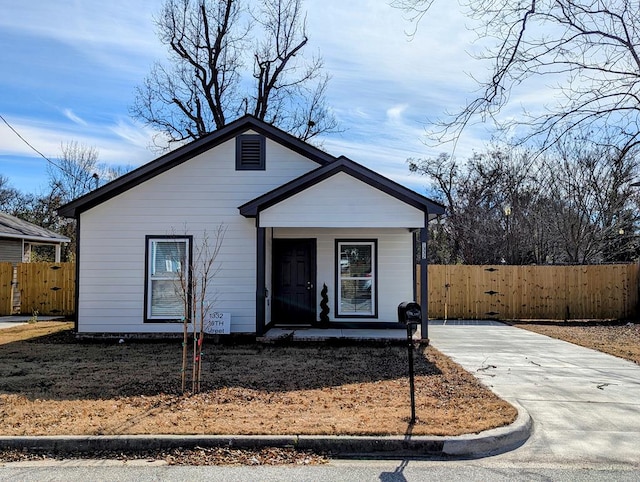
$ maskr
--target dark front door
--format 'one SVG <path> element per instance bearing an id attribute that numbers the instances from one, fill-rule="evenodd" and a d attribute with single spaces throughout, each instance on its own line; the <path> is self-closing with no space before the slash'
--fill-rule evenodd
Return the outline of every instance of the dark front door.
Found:
<path id="1" fill-rule="evenodd" d="M 272 321 L 277 324 L 283 323 L 292 324 L 308 324 L 316 322 L 316 291 L 315 287 L 316 267 L 316 239 L 273 239 L 273 286 L 272 309 Z"/>

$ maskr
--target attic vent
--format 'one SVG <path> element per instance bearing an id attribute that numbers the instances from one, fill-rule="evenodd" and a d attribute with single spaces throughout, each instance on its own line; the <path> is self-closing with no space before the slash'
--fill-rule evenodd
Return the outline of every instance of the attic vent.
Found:
<path id="1" fill-rule="evenodd" d="M 236 138 L 236 170 L 265 170 L 265 137 L 258 135 L 241 135 Z"/>

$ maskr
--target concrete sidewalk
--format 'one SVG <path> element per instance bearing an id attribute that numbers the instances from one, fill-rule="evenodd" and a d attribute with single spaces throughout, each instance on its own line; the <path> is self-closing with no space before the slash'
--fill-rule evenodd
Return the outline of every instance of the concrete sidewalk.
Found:
<path id="1" fill-rule="evenodd" d="M 33 318 L 32 316 L 22 315 L 14 315 L 10 316 L 4 316 L 0 317 L 0 329 L 10 328 L 23 325 L 29 323 Z M 64 318 L 59 316 L 40 316 L 36 319 L 39 321 L 64 321 Z"/>
<path id="2" fill-rule="evenodd" d="M 520 404 L 533 418 L 533 433 L 528 442 L 516 451 L 498 456 L 503 460 L 536 462 L 541 463 L 564 462 L 617 463 L 640 466 L 640 366 L 612 356 L 507 325 L 494 322 L 494 326 L 461 324 L 457 325 L 434 324 L 429 326 L 429 337 L 433 346 L 451 358 L 480 379 L 499 396 L 510 402 Z"/>

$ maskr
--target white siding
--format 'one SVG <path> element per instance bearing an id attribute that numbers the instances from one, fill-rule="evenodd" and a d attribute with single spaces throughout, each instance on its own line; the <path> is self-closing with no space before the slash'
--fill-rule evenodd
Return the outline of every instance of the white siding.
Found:
<path id="1" fill-rule="evenodd" d="M 395 227 L 416 228 L 424 226 L 424 212 L 417 209 L 345 173 L 339 173 L 279 203 L 264 210 L 260 215 L 260 225 L 264 227 L 374 227 L 391 228 Z"/>
<path id="2" fill-rule="evenodd" d="M 235 140 L 231 140 L 119 195 L 83 213 L 80 220 L 79 295 L 78 323 L 80 332 L 115 333 L 181 332 L 181 323 L 144 323 L 145 255 L 145 235 L 191 234 L 196 246 L 205 230 L 211 237 L 221 222 L 228 228 L 219 257 L 220 271 L 215 278 L 212 293 L 216 298 L 215 310 L 232 313 L 232 332 L 255 332 L 256 235 L 255 220 L 241 217 L 237 207 L 317 167 L 315 163 L 266 139 L 266 171 L 235 171 Z"/>
<path id="3" fill-rule="evenodd" d="M 317 238 L 317 273 L 316 286 L 318 307 L 317 312 L 319 317 L 322 285 L 326 283 L 328 290 L 331 321 L 376 322 L 397 322 L 397 307 L 400 302 L 413 300 L 414 271 L 413 234 L 406 229 L 310 229 L 276 228 L 273 233 L 274 238 Z M 336 239 L 360 240 L 358 239 L 377 240 L 378 282 L 378 318 L 335 318 L 336 259 L 335 244 Z"/>

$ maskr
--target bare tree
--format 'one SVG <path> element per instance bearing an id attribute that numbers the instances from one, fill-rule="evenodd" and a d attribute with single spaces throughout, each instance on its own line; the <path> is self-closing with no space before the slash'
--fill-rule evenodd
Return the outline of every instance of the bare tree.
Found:
<path id="1" fill-rule="evenodd" d="M 99 152 L 95 147 L 89 146 L 74 141 L 61 144 L 61 154 L 54 163 L 48 165 L 47 170 L 51 192 L 60 197 L 60 202 L 68 202 L 81 196 L 128 172 L 132 168 L 128 166 L 112 166 L 98 162 Z"/>
<path id="2" fill-rule="evenodd" d="M 637 174 L 638 160 L 632 151 L 623 152 L 608 147 L 594 146 L 586 139 L 592 134 L 586 131 L 581 137 L 567 136 L 556 144 L 543 160 L 540 173 L 541 182 L 546 188 L 549 198 L 548 208 L 549 213 L 548 222 L 556 236 L 558 258 L 570 263 L 607 262 L 616 260 L 635 251 L 635 226 L 639 218 L 637 210 L 632 204 L 634 193 L 631 184 Z"/>
<path id="3" fill-rule="evenodd" d="M 439 259 L 432 258 L 432 262 L 482 264 L 530 262 L 535 252 L 529 243 L 536 238 L 535 231 L 538 226 L 530 221 L 529 207 L 536 202 L 539 192 L 532 168 L 533 160 L 528 151 L 494 147 L 486 152 L 474 154 L 465 164 L 444 154 L 436 158 L 409 160 L 409 170 L 430 177 L 435 194 L 447 207 L 447 214 L 444 220 L 433 227 L 430 251 L 437 254 Z"/>
<path id="4" fill-rule="evenodd" d="M 197 139 L 223 126 L 246 112 L 283 129 L 306 141 L 320 133 L 336 131 L 337 122 L 324 103 L 328 77 L 322 73 L 322 61 L 318 58 L 305 62 L 302 52 L 308 42 L 302 0 L 261 0 L 256 10 L 251 12 L 245 0 L 166 0 L 156 22 L 160 41 L 169 48 L 169 64 L 156 63 L 142 85 L 137 88 L 130 114 L 156 129 L 172 143 Z"/>
<path id="5" fill-rule="evenodd" d="M 99 152 L 95 147 L 87 146 L 74 141 L 61 144 L 61 153 L 55 164 L 47 164 L 47 170 L 51 191 L 59 196 L 61 202 L 69 202 L 97 187 L 100 179 L 98 171 L 98 164 Z"/>
<path id="6" fill-rule="evenodd" d="M 447 216 L 432 228 L 430 251 L 432 262 L 441 263 L 491 264 L 503 262 L 509 264 L 592 263 L 635 260 L 638 255 L 637 225 L 640 220 L 638 205 L 639 195 L 630 185 L 638 173 L 637 149 L 621 150 L 591 142 L 591 132 L 587 131 L 578 136 L 566 136 L 540 157 L 531 151 L 508 146 L 496 147 L 474 155 L 464 164 L 444 154 L 437 158 L 409 160 L 409 169 L 430 178 L 433 189 L 447 207 Z"/>
<path id="7" fill-rule="evenodd" d="M 15 188 L 10 183 L 9 178 L 3 175 L 0 175 L 0 211 L 8 214 L 15 215 L 20 208 L 20 205 L 24 203 L 24 196 Z"/>
<path id="8" fill-rule="evenodd" d="M 485 118 L 498 113 L 509 101 L 509 95 L 518 84 L 528 85 L 536 78 L 548 78 L 557 84 L 556 101 L 542 112 L 526 113 L 505 127 L 524 126 L 526 130 L 523 141 L 535 137 L 542 140 L 542 149 L 547 148 L 562 138 L 567 132 L 592 128 L 594 137 L 604 125 L 608 126 L 608 136 L 615 135 L 614 144 L 624 151 L 638 144 L 640 116 L 640 9 L 637 3 L 630 0 L 570 0 L 538 1 L 502 0 L 490 2 L 458 0 L 468 16 L 479 22 L 478 35 L 485 42 L 495 38 L 495 44 L 482 56 L 492 62 L 493 72 L 487 80 L 480 82 L 480 95 L 439 126 L 435 133 L 437 140 L 444 141 L 456 136 L 476 117 Z M 428 11 L 435 0 L 397 0 L 395 4 L 410 13 L 413 20 L 419 21 Z"/>
<path id="9" fill-rule="evenodd" d="M 192 257 L 187 253 L 182 253 L 183 258 L 174 260 L 179 263 L 178 275 L 175 288 L 177 294 L 182 301 L 184 312 L 183 320 L 182 367 L 182 392 L 186 392 L 188 379 L 187 372 L 189 365 L 189 335 L 192 335 L 191 348 L 191 393 L 197 393 L 201 390 L 202 360 L 204 346 L 205 326 L 211 314 L 217 298 L 216 292 L 212 292 L 212 284 L 221 267 L 217 262 L 223 243 L 227 228 L 224 224 L 219 224 L 212 235 L 205 229 L 199 239 L 194 239 L 195 246 L 192 251 Z M 180 249 L 175 249 L 175 253 L 180 253 Z M 186 225 L 184 235 L 188 234 Z M 171 236 L 176 236 L 174 231 Z"/>

